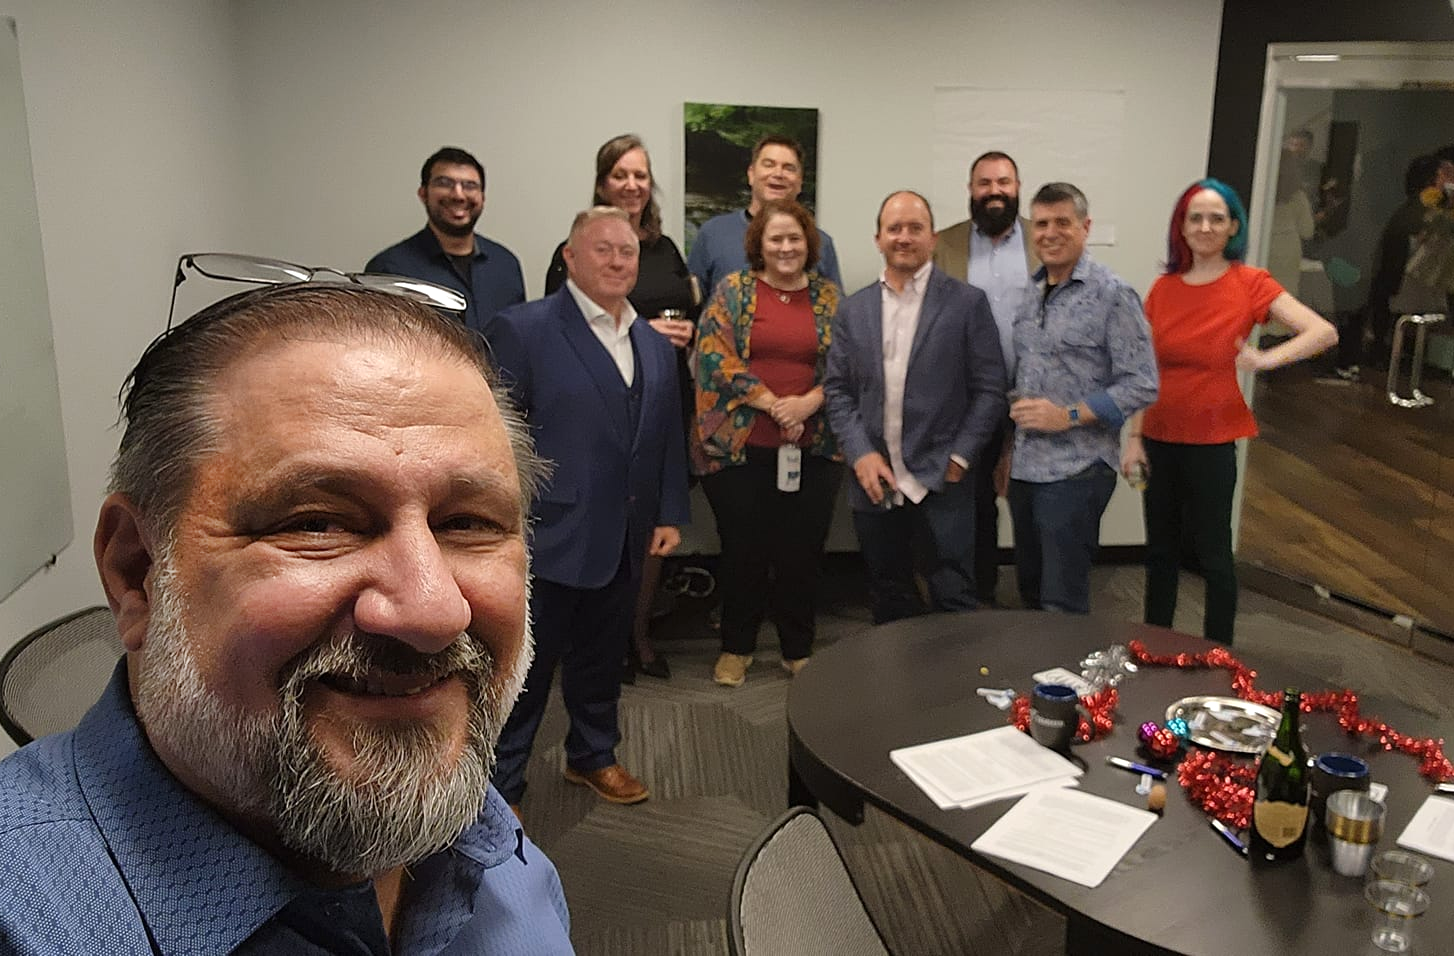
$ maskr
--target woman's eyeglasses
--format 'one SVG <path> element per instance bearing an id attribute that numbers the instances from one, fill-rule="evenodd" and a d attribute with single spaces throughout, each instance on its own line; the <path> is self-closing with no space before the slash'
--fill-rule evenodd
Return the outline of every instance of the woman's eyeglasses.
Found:
<path id="1" fill-rule="evenodd" d="M 224 253 L 193 253 L 181 256 L 178 261 L 167 325 L 169 331 L 172 327 L 177 290 L 186 279 L 188 268 L 207 278 L 261 285 L 283 285 L 313 283 L 362 286 L 399 295 L 452 312 L 463 312 L 467 307 L 467 300 L 456 290 L 428 282 L 407 277 L 372 273 L 347 273 L 327 267 L 309 267 L 266 258 Z"/>

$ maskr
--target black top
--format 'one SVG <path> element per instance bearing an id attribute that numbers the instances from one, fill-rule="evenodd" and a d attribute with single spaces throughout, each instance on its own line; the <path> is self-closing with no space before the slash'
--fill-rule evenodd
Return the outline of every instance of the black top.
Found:
<path id="1" fill-rule="evenodd" d="M 1382 231 L 1375 260 L 1368 303 L 1371 308 L 1389 311 L 1389 300 L 1399 292 L 1410 255 L 1410 239 L 1425 228 L 1425 209 L 1416 195 L 1408 198 L 1392 215 Z"/>
<path id="2" fill-rule="evenodd" d="M 678 309 L 686 319 L 696 322 L 698 308 L 693 298 L 690 274 L 678 249 L 670 238 L 664 235 L 653 242 L 641 244 L 637 284 L 628 298 L 638 314 L 645 319 L 657 318 L 663 309 Z M 550 295 L 565 283 L 567 272 L 563 256 L 564 241 L 555 250 L 545 280 L 545 294 Z"/>

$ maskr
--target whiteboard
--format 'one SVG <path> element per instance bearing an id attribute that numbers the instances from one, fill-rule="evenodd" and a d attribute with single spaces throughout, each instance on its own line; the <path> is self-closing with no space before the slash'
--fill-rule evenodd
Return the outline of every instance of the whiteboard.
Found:
<path id="1" fill-rule="evenodd" d="M 73 532 L 69 484 L 54 347 L 23 94 L 15 19 L 0 17 L 0 600 L 4 599 L 71 542 Z"/>
<path id="2" fill-rule="evenodd" d="M 982 153 L 997 149 L 1015 158 L 1021 181 L 1021 215 L 1028 217 L 1031 197 L 1045 182 L 1060 181 L 1074 184 L 1087 195 L 1092 223 L 1088 244 L 1107 246 L 1115 244 L 1116 227 L 1125 198 L 1128 177 L 1125 161 L 1125 93 L 1120 91 L 986 89 L 971 87 L 936 87 L 934 94 L 933 191 L 929 199 L 946 225 L 968 217 L 968 165 Z"/>

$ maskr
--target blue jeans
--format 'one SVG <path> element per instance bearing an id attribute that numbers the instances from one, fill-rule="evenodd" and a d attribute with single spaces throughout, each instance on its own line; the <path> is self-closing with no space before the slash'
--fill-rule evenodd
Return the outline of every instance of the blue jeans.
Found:
<path id="1" fill-rule="evenodd" d="M 1065 480 L 1041 483 L 1011 480 L 1008 497 L 1012 518 L 1019 593 L 1025 608 L 1084 614 L 1089 612 L 1090 568 L 1098 546 L 1100 522 L 1116 485 L 1116 472 L 1103 462 L 1099 462 Z"/>
<path id="2" fill-rule="evenodd" d="M 874 624 L 882 623 L 934 611 L 972 610 L 977 606 L 974 575 L 974 487 L 970 474 L 959 482 L 945 485 L 942 493 L 929 492 L 919 504 L 907 503 L 887 510 L 855 511 L 853 517 L 860 548 L 869 576 Z M 922 567 L 930 595 L 931 607 L 925 607 L 915 579 L 916 564 Z"/>

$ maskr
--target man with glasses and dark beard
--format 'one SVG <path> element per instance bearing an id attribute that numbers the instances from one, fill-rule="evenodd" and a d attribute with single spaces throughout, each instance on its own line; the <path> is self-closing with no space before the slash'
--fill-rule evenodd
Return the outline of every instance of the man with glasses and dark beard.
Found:
<path id="1" fill-rule="evenodd" d="M 124 388 L 122 440 L 93 541 L 97 565 L 126 653 L 100 700 L 71 732 L 41 739 L 0 763 L 0 951 L 19 954 L 366 953 L 570 953 L 568 917 L 558 876 L 489 784 L 495 741 L 523 681 L 532 653 L 526 609 L 526 515 L 541 469 L 520 418 L 493 390 L 492 377 L 467 330 L 420 303 L 376 289 L 297 283 L 229 297 L 168 332 L 148 347 Z"/>
<path id="2" fill-rule="evenodd" d="M 427 225 L 415 234 L 375 255 L 366 265 L 366 272 L 413 277 L 459 291 L 469 303 L 462 318 L 467 326 L 483 333 L 489 320 L 499 311 L 525 300 L 523 276 L 517 257 L 506 247 L 473 231 L 485 207 L 485 173 L 483 165 L 470 153 L 456 147 L 443 147 L 427 158 L 422 166 L 417 194 L 426 211 Z"/>
<path id="3" fill-rule="evenodd" d="M 1016 162 L 1006 153 L 991 150 L 976 158 L 970 167 L 968 185 L 970 218 L 941 231 L 933 260 L 941 270 L 986 292 L 995 321 L 1009 382 L 1014 380 L 1014 354 L 1012 331 L 1014 315 L 1040 263 L 1029 237 L 1029 222 L 1018 215 L 1020 182 Z M 1006 458 L 997 452 L 988 454 L 973 470 L 975 505 L 975 575 L 978 602 L 984 607 L 996 607 L 996 585 L 998 573 L 998 496 L 1003 496 L 1008 478 Z M 1012 431 L 1007 417 L 999 422 L 986 448 L 1005 451 Z"/>

